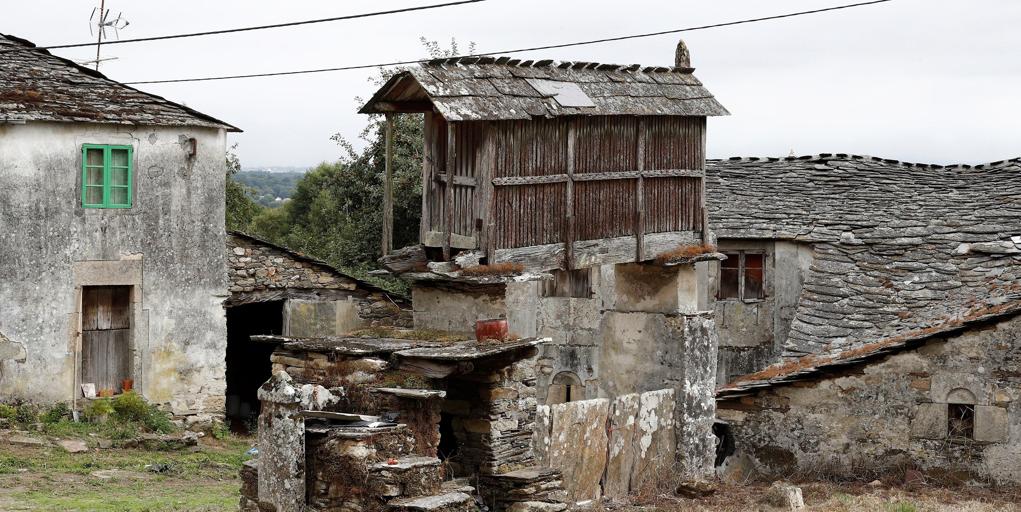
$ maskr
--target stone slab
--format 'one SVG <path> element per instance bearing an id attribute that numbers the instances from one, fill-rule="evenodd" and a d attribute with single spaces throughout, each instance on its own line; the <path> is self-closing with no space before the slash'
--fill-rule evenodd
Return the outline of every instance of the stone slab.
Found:
<path id="1" fill-rule="evenodd" d="M 1007 409 L 995 406 L 984 406 L 980 405 L 975 407 L 974 438 L 976 441 L 987 442 L 1006 442 L 1008 439 L 1008 420 Z"/>
<path id="2" fill-rule="evenodd" d="M 613 498 L 625 498 L 630 494 L 632 468 L 635 462 L 635 445 L 636 421 L 638 417 L 640 402 L 640 394 L 629 394 L 617 397 L 613 400 L 612 409 L 609 415 L 608 458 L 603 490 L 605 496 Z"/>
<path id="3" fill-rule="evenodd" d="M 549 406 L 552 413 L 552 424 L 549 454 L 550 465 L 563 473 L 563 479 L 570 501 L 577 502 L 600 499 L 601 495 L 600 485 L 607 459 L 607 438 L 606 427 L 609 410 L 609 399 L 593 399 Z"/>

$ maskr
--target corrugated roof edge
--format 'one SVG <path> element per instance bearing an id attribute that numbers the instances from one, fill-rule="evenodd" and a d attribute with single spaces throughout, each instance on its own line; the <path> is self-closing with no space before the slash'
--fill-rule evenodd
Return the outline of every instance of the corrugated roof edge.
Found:
<path id="1" fill-rule="evenodd" d="M 732 162 L 745 163 L 790 161 L 803 160 L 812 161 L 853 160 L 879 162 L 907 167 L 929 168 L 936 169 L 982 169 L 1021 164 L 1021 157 L 1018 157 L 979 164 L 938 164 L 916 163 L 864 155 L 841 153 L 818 153 L 820 154 L 780 157 L 735 157 L 707 159 L 707 162 Z"/>
<path id="2" fill-rule="evenodd" d="M 913 348 L 933 339 L 959 334 L 974 326 L 997 322 L 1021 314 L 1021 296 L 1012 296 L 1010 301 L 998 305 L 973 308 L 958 317 L 949 318 L 942 324 L 901 334 L 831 355 L 810 355 L 771 366 L 758 372 L 738 377 L 716 390 L 716 400 L 731 399 L 750 394 L 759 389 L 789 384 L 801 380 L 823 376 L 825 371 L 840 367 L 867 363 L 879 357 Z"/>
<path id="3" fill-rule="evenodd" d="M 283 252 L 296 259 L 321 266 L 338 275 L 356 282 L 360 286 L 367 289 L 383 293 L 406 301 L 409 298 L 402 295 L 396 294 L 345 273 L 336 267 L 326 262 L 304 254 L 286 247 L 240 231 L 227 230 L 227 234 L 246 239 L 272 248 Z"/>
<path id="4" fill-rule="evenodd" d="M 109 78 L 97 70 L 91 69 L 80 65 L 68 59 L 55 55 L 44 49 L 36 49 L 35 51 L 59 60 L 68 65 L 78 69 L 81 72 L 92 77 L 106 80 L 121 87 L 127 88 L 161 101 L 171 104 L 183 110 L 194 117 L 216 124 L 220 125 L 229 132 L 242 133 L 241 129 L 235 126 L 203 113 L 181 104 L 175 102 L 154 94 L 143 91 Z M 37 45 L 26 39 L 4 33 L 0 33 L 0 37 L 30 48 L 37 48 Z"/>

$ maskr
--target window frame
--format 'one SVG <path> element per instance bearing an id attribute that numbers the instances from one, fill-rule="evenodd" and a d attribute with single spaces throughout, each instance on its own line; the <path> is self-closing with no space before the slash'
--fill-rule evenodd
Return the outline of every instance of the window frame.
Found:
<path id="1" fill-rule="evenodd" d="M 93 209 L 129 209 L 133 207 L 134 190 L 133 177 L 134 172 L 133 157 L 133 146 L 129 145 L 103 144 L 82 144 L 81 154 L 82 158 L 81 203 L 82 208 Z M 87 202 L 88 182 L 88 170 L 98 168 L 94 165 L 89 165 L 88 158 L 88 150 L 102 150 L 102 203 L 91 203 Z M 127 152 L 127 174 L 126 185 L 111 185 L 112 168 L 126 168 L 122 166 L 112 166 L 112 154 L 113 150 L 123 150 Z M 127 203 L 113 203 L 111 199 L 111 192 L 113 188 L 123 188 L 127 190 Z"/>
<path id="2" fill-rule="evenodd" d="M 717 281 L 716 300 L 721 301 L 759 302 L 767 299 L 766 282 L 766 272 L 768 256 L 765 250 L 738 250 L 720 249 L 720 252 L 728 255 L 735 254 L 738 256 L 737 276 L 737 285 L 738 293 L 737 297 L 722 297 L 721 292 L 723 288 L 723 262 L 720 262 L 718 272 Z M 762 273 L 761 296 L 749 298 L 745 297 L 746 289 L 746 255 L 760 255 L 762 258 L 762 265 L 761 269 Z"/>

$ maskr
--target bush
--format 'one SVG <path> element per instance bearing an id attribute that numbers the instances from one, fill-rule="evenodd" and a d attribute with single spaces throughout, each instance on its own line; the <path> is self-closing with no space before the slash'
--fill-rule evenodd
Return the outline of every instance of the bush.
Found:
<path id="1" fill-rule="evenodd" d="M 54 424 L 66 419 L 72 418 L 71 410 L 65 402 L 58 402 L 45 411 L 40 417 L 40 420 L 45 424 Z"/>
<path id="2" fill-rule="evenodd" d="M 39 411 L 37 406 L 27 403 L 23 403 L 16 406 L 15 419 L 16 422 L 22 425 L 30 425 L 35 423 L 38 419 Z"/>
<path id="3" fill-rule="evenodd" d="M 86 419 L 91 422 L 101 422 L 114 413 L 114 409 L 111 403 L 111 400 L 107 398 L 98 398 L 90 401 L 85 407 L 83 412 Z"/>
<path id="4" fill-rule="evenodd" d="M 150 404 L 142 397 L 133 391 L 129 391 L 112 399 L 112 408 L 117 419 L 124 422 L 135 422 L 143 424 L 149 430 L 162 433 L 170 433 L 174 428 L 169 417 L 165 412 Z"/>
<path id="5" fill-rule="evenodd" d="M 17 411 L 16 407 L 6 404 L 0 404 L 0 419 L 13 420 L 15 419 Z"/>

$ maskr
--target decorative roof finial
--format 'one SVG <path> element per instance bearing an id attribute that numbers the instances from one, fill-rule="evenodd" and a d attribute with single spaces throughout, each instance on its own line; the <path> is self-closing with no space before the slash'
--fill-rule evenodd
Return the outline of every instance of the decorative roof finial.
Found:
<path id="1" fill-rule="evenodd" d="M 686 45 L 683 40 L 679 40 L 676 48 L 675 57 L 675 67 L 684 68 L 691 68 L 690 53 Z"/>

